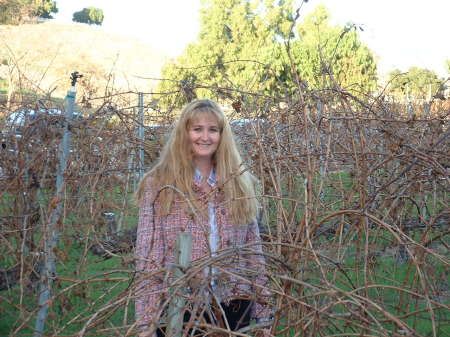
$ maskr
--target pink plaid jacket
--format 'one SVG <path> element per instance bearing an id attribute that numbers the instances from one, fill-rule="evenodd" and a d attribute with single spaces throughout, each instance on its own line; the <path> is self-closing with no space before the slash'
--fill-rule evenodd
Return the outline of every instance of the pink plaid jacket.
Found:
<path id="1" fill-rule="evenodd" d="M 136 246 L 136 267 L 138 274 L 138 285 L 136 293 L 136 316 L 138 325 L 146 325 L 159 321 L 159 314 L 161 301 L 167 299 L 167 288 L 164 281 L 164 274 L 157 272 L 163 269 L 168 269 L 174 262 L 174 254 L 177 234 L 181 231 L 190 232 L 192 236 L 192 261 L 210 256 L 209 241 L 210 227 L 207 217 L 188 214 L 185 209 L 183 200 L 176 198 L 170 214 L 166 216 L 158 216 L 159 203 L 155 198 L 158 191 L 152 186 L 151 177 L 146 183 L 140 207 Z M 265 262 L 263 256 L 259 254 L 241 254 L 237 253 L 224 264 L 222 260 L 219 268 L 226 269 L 226 281 L 219 280 L 215 293 L 225 302 L 237 298 L 252 298 L 257 293 L 262 302 L 267 301 L 270 293 L 263 289 L 267 282 L 267 277 L 260 271 L 264 269 Z M 249 248 L 257 252 L 262 252 L 259 231 L 257 223 L 253 222 L 247 225 L 234 225 L 227 209 L 224 205 L 222 193 L 217 192 L 214 201 L 216 208 L 216 220 L 219 231 L 219 252 L 231 248 L 235 248 L 254 243 Z M 253 318 L 268 318 L 272 312 L 269 306 L 257 302 L 252 311 Z M 239 278 L 232 275 L 237 275 L 242 277 L 243 270 L 254 271 L 243 277 L 251 282 L 244 282 Z M 204 195 L 194 183 L 193 189 L 200 201 Z"/>

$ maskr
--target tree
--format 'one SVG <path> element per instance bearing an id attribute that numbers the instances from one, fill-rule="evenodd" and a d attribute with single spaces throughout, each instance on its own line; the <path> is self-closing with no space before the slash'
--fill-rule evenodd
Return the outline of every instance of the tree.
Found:
<path id="1" fill-rule="evenodd" d="M 104 17 L 104 15 L 102 9 L 97 8 L 93 7 L 87 7 L 89 8 L 84 8 L 80 11 L 74 13 L 72 21 L 76 22 L 85 23 L 90 25 L 92 24 L 101 25 L 103 21 Z"/>
<path id="2" fill-rule="evenodd" d="M 281 49 L 277 39 L 281 39 L 293 22 L 292 13 L 292 1 L 286 1 L 280 6 L 272 5 L 273 1 L 216 0 L 208 0 L 203 2 L 200 17 L 201 25 L 197 43 L 190 44 L 184 52 L 175 62 L 166 64 L 162 71 L 164 78 L 171 79 L 160 84 L 159 90 L 164 91 L 178 90 L 183 94 L 179 97 L 173 97 L 171 102 L 166 99 L 167 103 L 181 105 L 192 97 L 190 88 L 194 87 L 198 84 L 208 87 L 227 88 L 265 92 L 271 92 L 276 85 L 276 71 L 272 66 L 271 62 L 276 62 Z M 196 91 L 198 95 L 207 96 L 214 94 L 221 95 L 215 99 L 234 100 L 233 94 L 225 90 L 212 90 L 201 89 Z"/>
<path id="3" fill-rule="evenodd" d="M 57 13 L 58 12 L 58 8 L 56 6 L 56 1 L 48 0 L 36 0 L 32 1 L 36 4 L 36 10 L 35 12 L 37 16 L 42 18 L 51 19 L 53 18 L 51 14 L 53 13 Z"/>
<path id="4" fill-rule="evenodd" d="M 410 67 L 407 73 L 403 73 L 397 69 L 389 73 L 388 75 L 390 86 L 389 84 L 388 90 L 392 95 L 398 98 L 417 99 L 428 99 L 430 95 L 434 95 L 440 87 L 441 81 L 435 72 L 427 69 L 415 67 Z"/>
<path id="5" fill-rule="evenodd" d="M 445 66 L 448 74 L 450 74 L 450 59 L 449 59 L 445 61 Z"/>
<path id="6" fill-rule="evenodd" d="M 329 25 L 330 14 L 325 6 L 319 5 L 298 27 L 299 39 L 293 42 L 292 49 L 300 77 L 308 83 L 309 87 L 316 88 L 339 85 L 343 89 L 356 93 L 359 91 L 368 92 L 376 90 L 377 72 L 376 62 L 372 53 L 360 40 L 358 32 L 361 28 L 349 23 L 343 27 Z"/>
<path id="7" fill-rule="evenodd" d="M 27 19 L 31 19 L 39 17 L 41 18 L 52 19 L 52 13 L 57 13 L 58 9 L 55 1 L 49 0 L 0 0 L 0 24 L 20 24 Z"/>
<path id="8" fill-rule="evenodd" d="M 376 81 L 376 65 L 370 50 L 359 41 L 358 33 L 353 26 L 343 27 L 330 27 L 328 24 L 329 12 L 322 6 L 306 19 L 304 24 L 295 29 L 295 14 L 293 8 L 294 1 L 254 0 L 204 0 L 200 16 L 201 25 L 197 42 L 190 44 L 179 58 L 163 67 L 162 74 L 165 79 L 159 86 L 159 92 L 178 91 L 183 94 L 179 97 L 164 98 L 164 103 L 181 105 L 196 95 L 205 96 L 220 95 L 215 99 L 236 100 L 236 94 L 231 94 L 229 90 L 219 90 L 209 91 L 203 87 L 231 88 L 261 93 L 274 96 L 291 94 L 298 87 L 295 79 L 297 75 L 314 89 L 331 83 L 322 81 L 325 68 L 328 75 L 333 74 L 335 80 L 349 90 L 354 83 L 366 90 L 374 88 Z M 200 84 L 203 88 L 192 91 Z"/>

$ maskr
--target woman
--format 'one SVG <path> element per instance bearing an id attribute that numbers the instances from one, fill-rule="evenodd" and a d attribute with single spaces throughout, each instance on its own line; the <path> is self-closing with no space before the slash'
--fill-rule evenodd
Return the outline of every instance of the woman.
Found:
<path id="1" fill-rule="evenodd" d="M 264 266 L 264 256 L 238 248 L 245 247 L 261 252 L 259 230 L 256 222 L 257 204 L 254 189 L 254 177 L 242 168 L 240 156 L 233 138 L 230 126 L 220 107 L 209 99 L 194 101 L 185 106 L 155 167 L 144 176 L 136 193 L 140 208 L 136 247 L 137 271 L 141 276 L 136 296 L 136 311 L 137 323 L 143 330 L 140 336 L 153 336 L 152 323 L 158 323 L 163 310 L 161 305 L 167 298 L 167 277 L 156 272 L 164 268 L 169 269 L 174 262 L 174 253 L 177 234 L 182 231 L 192 233 L 192 263 L 206 257 L 217 256 L 228 249 L 236 249 L 232 255 L 211 268 L 204 268 L 200 274 L 206 281 L 201 288 L 211 295 L 195 294 L 208 306 L 217 310 L 203 309 L 201 316 L 209 323 L 216 324 L 223 313 L 231 330 L 236 330 L 249 324 L 251 317 L 261 320 L 267 320 L 271 313 L 269 306 L 264 304 L 269 294 L 265 287 L 268 279 L 260 272 Z M 190 303 L 191 312 L 186 312 L 184 318 L 192 322 L 193 308 L 203 308 Z M 157 329 L 157 335 L 162 336 L 164 331 Z"/>

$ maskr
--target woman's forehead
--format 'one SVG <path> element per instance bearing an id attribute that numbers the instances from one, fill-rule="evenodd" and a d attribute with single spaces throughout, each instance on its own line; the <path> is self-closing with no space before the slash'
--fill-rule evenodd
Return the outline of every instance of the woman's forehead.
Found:
<path id="1" fill-rule="evenodd" d="M 219 123 L 218 119 L 213 112 L 205 112 L 201 111 L 203 112 L 199 112 L 191 119 L 191 123 L 189 124 L 202 123 L 206 122 L 209 123 L 213 123 L 218 125 Z"/>

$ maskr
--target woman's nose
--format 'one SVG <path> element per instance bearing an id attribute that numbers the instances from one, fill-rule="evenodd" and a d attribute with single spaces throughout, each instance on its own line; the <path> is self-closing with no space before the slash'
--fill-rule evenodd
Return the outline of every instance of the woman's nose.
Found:
<path id="1" fill-rule="evenodd" d="M 201 138 L 204 139 L 208 139 L 209 135 L 208 130 L 203 130 L 203 132 L 201 134 Z"/>

